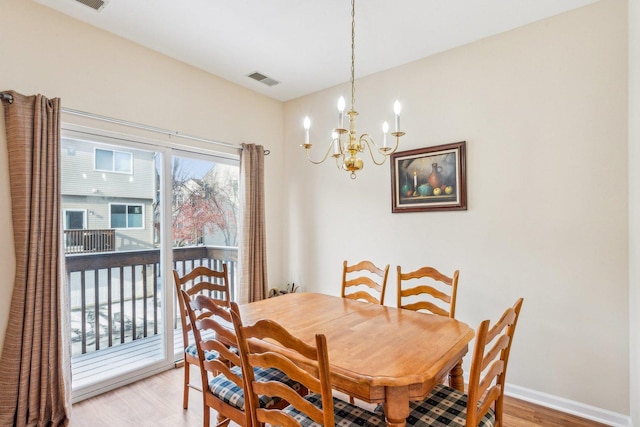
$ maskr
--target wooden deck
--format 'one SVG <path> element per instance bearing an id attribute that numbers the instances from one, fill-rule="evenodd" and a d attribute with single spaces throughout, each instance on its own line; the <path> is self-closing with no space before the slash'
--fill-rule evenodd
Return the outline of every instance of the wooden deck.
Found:
<path id="1" fill-rule="evenodd" d="M 101 379 L 117 376 L 148 365 L 164 358 L 164 347 L 161 336 L 156 336 L 140 339 L 102 350 L 79 355 L 72 358 L 73 390 L 88 386 Z"/>
<path id="2" fill-rule="evenodd" d="M 125 374 L 157 362 L 164 358 L 164 347 L 160 334 L 156 336 L 140 339 L 110 348 L 73 357 L 71 361 L 72 369 L 72 385 L 74 392 L 92 385 L 99 381 Z M 181 333 L 178 329 L 174 335 L 174 353 L 181 356 L 183 344 Z"/>

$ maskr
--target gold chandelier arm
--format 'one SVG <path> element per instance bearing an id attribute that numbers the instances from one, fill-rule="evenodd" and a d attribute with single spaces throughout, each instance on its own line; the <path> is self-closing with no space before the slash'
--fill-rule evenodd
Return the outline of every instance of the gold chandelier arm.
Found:
<path id="1" fill-rule="evenodd" d="M 394 147 L 390 148 L 391 147 L 379 148 L 374 139 L 367 134 L 362 134 L 359 139 L 361 146 L 366 146 L 370 154 L 372 161 L 377 165 L 383 165 L 385 162 L 387 157 L 392 154 L 396 151 L 399 145 L 399 135 L 396 139 Z M 376 160 L 373 153 L 374 149 L 383 156 L 381 161 Z"/>
<path id="2" fill-rule="evenodd" d="M 327 160 L 331 152 L 334 145 L 335 139 L 330 142 L 328 149 L 324 156 L 321 160 L 317 161 L 312 160 L 309 153 L 310 149 L 312 146 L 312 144 L 302 144 L 302 146 L 305 150 L 306 156 L 309 161 L 314 164 L 320 164 Z M 332 157 L 336 157 L 338 156 L 332 155 Z"/>

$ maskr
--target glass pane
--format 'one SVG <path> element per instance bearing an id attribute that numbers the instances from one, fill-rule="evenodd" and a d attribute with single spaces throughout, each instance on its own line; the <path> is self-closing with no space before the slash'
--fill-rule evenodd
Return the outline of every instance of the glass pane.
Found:
<path id="1" fill-rule="evenodd" d="M 84 211 L 65 211 L 65 229 L 84 229 Z"/>
<path id="2" fill-rule="evenodd" d="M 114 170 L 120 172 L 124 172 L 131 173 L 131 153 L 115 152 Z"/>
<path id="3" fill-rule="evenodd" d="M 222 265 L 227 264 L 231 288 L 230 295 L 234 300 L 237 263 L 237 223 L 238 201 L 238 182 L 239 170 L 237 162 L 218 162 L 217 158 L 207 157 L 196 158 L 185 155 L 172 157 L 172 208 L 173 264 L 180 277 L 201 265 L 217 270 L 222 270 Z M 183 345 L 180 324 L 179 311 L 176 311 L 174 340 L 176 359 L 182 358 Z M 194 284 L 188 282 L 185 286 L 189 287 Z"/>
<path id="4" fill-rule="evenodd" d="M 111 151 L 96 149 L 95 152 L 95 170 L 109 171 L 113 171 L 113 152 Z"/>
<path id="5" fill-rule="evenodd" d="M 111 228 L 126 228 L 127 225 L 126 220 L 126 205 L 111 205 Z"/>
<path id="6" fill-rule="evenodd" d="M 142 369 L 166 358 L 162 317 L 164 303 L 160 259 L 160 217 L 154 209 L 160 209 L 160 195 L 161 170 L 162 152 L 119 145 L 119 141 L 83 134 L 82 139 L 69 137 L 63 133 L 61 155 L 61 204 L 68 226 L 80 226 L 84 214 L 84 230 L 65 230 L 64 247 L 71 324 L 72 388 L 75 394 L 78 390 L 98 389 L 101 381 Z M 137 166 L 134 174 L 112 173 L 94 170 L 98 168 L 113 171 L 114 153 L 125 153 L 118 165 L 131 165 L 134 160 Z M 143 227 L 146 222 L 155 226 Z"/>
<path id="7" fill-rule="evenodd" d="M 139 228 L 143 227 L 142 218 L 143 220 L 142 213 L 142 206 L 128 206 L 127 208 L 128 214 L 127 219 L 128 217 L 128 227 L 133 228 Z"/>
<path id="8" fill-rule="evenodd" d="M 182 157 L 174 157 L 172 162 L 173 178 L 173 236 L 174 246 L 185 246 L 194 245 L 201 241 L 207 244 L 237 247 L 238 178 L 239 170 L 238 165 L 232 165 Z"/>

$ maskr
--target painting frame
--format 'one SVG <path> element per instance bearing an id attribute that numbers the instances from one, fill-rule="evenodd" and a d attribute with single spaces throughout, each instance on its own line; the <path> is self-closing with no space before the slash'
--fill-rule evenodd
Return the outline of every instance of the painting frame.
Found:
<path id="1" fill-rule="evenodd" d="M 458 142 L 392 153 L 391 160 L 392 213 L 435 211 L 467 210 L 466 167 L 466 141 Z"/>

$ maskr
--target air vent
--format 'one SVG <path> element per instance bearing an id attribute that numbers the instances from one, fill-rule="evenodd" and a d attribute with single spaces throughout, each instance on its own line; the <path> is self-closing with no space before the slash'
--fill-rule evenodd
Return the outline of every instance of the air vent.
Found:
<path id="1" fill-rule="evenodd" d="M 280 82 L 276 80 L 266 76 L 261 73 L 257 72 L 248 75 L 249 78 L 251 78 L 268 86 L 274 86 L 280 83 Z"/>
<path id="2" fill-rule="evenodd" d="M 103 9 L 107 2 L 104 0 L 74 0 L 77 2 L 84 5 L 89 7 L 97 11 L 99 11 Z"/>

